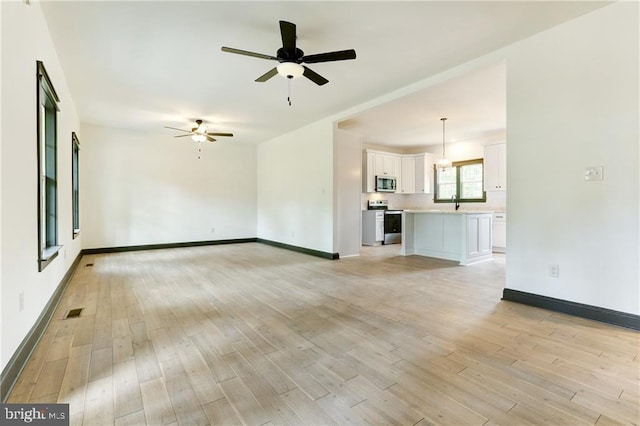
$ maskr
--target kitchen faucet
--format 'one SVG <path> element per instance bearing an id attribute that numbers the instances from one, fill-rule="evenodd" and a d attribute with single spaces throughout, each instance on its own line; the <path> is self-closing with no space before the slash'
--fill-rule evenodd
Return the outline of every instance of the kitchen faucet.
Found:
<path id="1" fill-rule="evenodd" d="M 460 207 L 459 199 L 456 198 L 456 194 L 453 194 L 451 197 L 451 201 L 454 202 L 455 202 L 455 210 L 457 211 Z"/>

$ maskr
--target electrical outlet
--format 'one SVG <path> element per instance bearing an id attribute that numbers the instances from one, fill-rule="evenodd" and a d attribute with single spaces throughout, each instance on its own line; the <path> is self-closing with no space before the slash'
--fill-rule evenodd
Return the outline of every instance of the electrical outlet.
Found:
<path id="1" fill-rule="evenodd" d="M 19 295 L 19 312 L 22 312 L 24 309 L 24 292 L 20 292 Z"/>
<path id="2" fill-rule="evenodd" d="M 549 267 L 549 276 L 553 278 L 559 278 L 559 264 L 550 264 Z"/>
<path id="3" fill-rule="evenodd" d="M 603 166 L 592 166 L 588 167 L 585 167 L 584 172 L 584 180 L 587 181 L 602 181 L 603 179 Z"/>

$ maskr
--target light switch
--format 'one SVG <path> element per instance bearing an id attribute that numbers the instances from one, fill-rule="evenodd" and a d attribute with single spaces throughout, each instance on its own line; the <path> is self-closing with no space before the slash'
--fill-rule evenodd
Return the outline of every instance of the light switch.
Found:
<path id="1" fill-rule="evenodd" d="M 593 166 L 589 167 L 585 167 L 584 172 L 584 180 L 587 181 L 602 181 L 603 179 L 603 166 Z"/>

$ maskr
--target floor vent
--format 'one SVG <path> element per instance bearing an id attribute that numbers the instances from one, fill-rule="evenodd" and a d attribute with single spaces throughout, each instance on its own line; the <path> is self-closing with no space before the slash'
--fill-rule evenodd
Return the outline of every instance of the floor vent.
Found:
<path id="1" fill-rule="evenodd" d="M 65 318 L 66 319 L 81 317 L 80 316 L 82 309 L 83 308 L 77 308 L 79 309 L 72 309 L 70 310 Z"/>
<path id="2" fill-rule="evenodd" d="M 87 267 L 91 267 L 95 265 L 92 263 L 88 263 L 84 266 Z"/>

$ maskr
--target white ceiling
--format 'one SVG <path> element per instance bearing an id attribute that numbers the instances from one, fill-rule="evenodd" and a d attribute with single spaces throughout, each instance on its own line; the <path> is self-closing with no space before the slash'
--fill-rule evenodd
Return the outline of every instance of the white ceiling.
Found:
<path id="1" fill-rule="evenodd" d="M 234 132 L 234 143 L 258 143 L 414 83 L 602 6 L 605 2 L 481 1 L 340 2 L 287 1 L 230 2 L 142 1 L 44 1 L 42 7 L 82 122 L 156 133 L 171 132 L 162 126 L 188 128 L 197 117 L 209 122 L 211 131 Z M 351 118 L 340 126 L 363 135 L 369 142 L 405 145 L 441 143 L 441 114 L 448 115 L 447 127 L 457 139 L 484 137 L 491 132 L 505 131 L 504 65 L 500 64 L 392 103 Z M 320 88 L 305 78 L 291 81 L 292 107 L 287 105 L 287 80 L 278 76 L 262 84 L 253 81 L 277 64 L 271 61 L 221 52 L 222 45 L 274 56 L 281 44 L 278 20 L 287 20 L 298 25 L 298 47 L 308 54 L 354 48 L 357 53 L 357 60 L 308 65 L 331 82 Z"/>
<path id="2" fill-rule="evenodd" d="M 441 118 L 446 116 L 446 143 L 454 142 L 473 141 L 481 143 L 503 141 L 506 137 L 506 63 L 500 62 L 403 97 L 365 111 L 338 123 L 339 128 L 362 136 L 365 143 L 406 147 L 443 144 L 443 128 Z"/>

